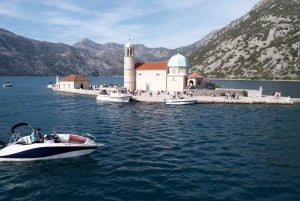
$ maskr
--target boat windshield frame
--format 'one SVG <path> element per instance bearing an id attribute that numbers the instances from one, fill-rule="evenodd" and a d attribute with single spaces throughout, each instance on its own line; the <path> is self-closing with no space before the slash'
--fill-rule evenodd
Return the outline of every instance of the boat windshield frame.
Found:
<path id="1" fill-rule="evenodd" d="M 16 142 L 21 138 L 25 136 L 21 135 L 21 133 L 16 131 L 15 129 L 19 127 L 23 127 L 24 126 L 30 128 L 32 131 L 33 127 L 29 125 L 29 124 L 25 122 L 20 122 L 22 123 L 18 123 L 13 126 L 12 125 L 11 131 L 11 135 L 12 135 L 8 144 L 11 144 Z"/>

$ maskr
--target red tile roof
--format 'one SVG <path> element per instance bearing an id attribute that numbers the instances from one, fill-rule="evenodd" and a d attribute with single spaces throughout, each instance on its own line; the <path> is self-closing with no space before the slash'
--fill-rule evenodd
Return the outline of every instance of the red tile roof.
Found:
<path id="1" fill-rule="evenodd" d="M 77 82 L 84 81 L 88 81 L 84 76 L 80 75 L 73 74 L 68 76 L 67 76 L 61 79 L 60 81 L 68 81 L 72 82 L 79 81 Z"/>
<path id="2" fill-rule="evenodd" d="M 162 62 L 153 62 L 137 63 L 135 64 L 135 68 L 138 70 L 167 70 L 168 68 L 168 62 L 166 61 Z"/>
<path id="3" fill-rule="evenodd" d="M 204 78 L 204 77 L 196 73 L 194 73 L 190 75 L 189 74 L 188 79 L 197 79 Z"/>

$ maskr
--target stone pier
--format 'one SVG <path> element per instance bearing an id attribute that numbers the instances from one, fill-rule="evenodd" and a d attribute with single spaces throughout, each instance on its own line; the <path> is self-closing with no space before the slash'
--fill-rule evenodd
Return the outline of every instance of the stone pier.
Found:
<path id="1" fill-rule="evenodd" d="M 300 103 L 300 99 L 293 99 L 289 97 L 276 97 L 272 96 L 252 97 L 240 97 L 237 99 L 225 98 L 225 96 L 194 96 L 191 98 L 195 98 L 199 104 L 229 104 L 294 104 L 294 102 Z M 132 99 L 133 101 L 144 102 L 161 102 L 161 103 L 165 100 L 171 99 L 173 98 L 169 95 L 154 95 L 150 96 L 145 94 L 146 95 L 137 96 L 133 96 Z M 190 98 L 192 97 L 185 96 L 182 98 Z"/>
<path id="2" fill-rule="evenodd" d="M 259 94 L 255 96 L 248 97 L 240 95 L 239 98 L 234 98 L 226 96 L 219 96 L 221 95 L 216 96 L 213 92 L 213 90 L 210 90 L 211 93 L 208 95 L 197 95 L 191 96 L 196 99 L 198 103 L 212 104 L 216 103 L 223 104 L 293 104 L 295 103 L 300 104 L 300 98 L 281 97 L 269 96 L 262 96 Z M 172 99 L 174 98 L 170 95 L 161 94 L 157 95 L 157 94 L 150 95 L 147 93 L 140 93 L 142 95 L 132 96 L 132 101 L 143 102 L 161 103 L 165 100 Z M 99 92 L 98 90 L 76 89 L 71 89 L 65 90 L 53 87 L 53 91 L 64 93 L 76 94 L 81 95 L 86 95 L 97 96 Z M 183 98 L 191 98 L 190 96 L 184 95 Z"/>

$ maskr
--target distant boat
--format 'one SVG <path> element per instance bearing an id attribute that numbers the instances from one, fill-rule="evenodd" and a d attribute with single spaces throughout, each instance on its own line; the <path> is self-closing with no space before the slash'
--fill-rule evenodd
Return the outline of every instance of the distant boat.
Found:
<path id="1" fill-rule="evenodd" d="M 4 88 L 8 88 L 13 86 L 14 85 L 10 82 L 5 82 L 3 85 Z"/>
<path id="2" fill-rule="evenodd" d="M 47 88 L 51 89 L 56 86 L 55 85 L 53 82 L 49 82 L 47 85 Z"/>
<path id="3" fill-rule="evenodd" d="M 174 99 L 164 100 L 164 103 L 168 105 L 181 105 L 194 104 L 198 101 L 197 100 L 192 98 L 187 99 L 183 98 L 181 99 Z"/>
<path id="4" fill-rule="evenodd" d="M 127 94 L 127 90 L 123 88 L 116 88 L 112 87 L 114 88 L 101 88 L 99 89 L 100 91 L 96 98 L 98 102 L 99 101 L 103 101 L 116 102 L 129 102 L 131 97 L 131 95 Z"/>

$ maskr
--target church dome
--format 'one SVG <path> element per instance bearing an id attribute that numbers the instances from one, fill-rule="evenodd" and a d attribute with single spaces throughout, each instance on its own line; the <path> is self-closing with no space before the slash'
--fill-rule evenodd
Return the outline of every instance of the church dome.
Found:
<path id="1" fill-rule="evenodd" d="M 178 54 L 175 55 L 171 57 L 168 63 L 168 67 L 184 67 L 188 68 L 189 67 L 189 63 L 186 57 L 178 53 Z"/>

